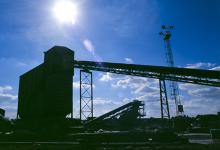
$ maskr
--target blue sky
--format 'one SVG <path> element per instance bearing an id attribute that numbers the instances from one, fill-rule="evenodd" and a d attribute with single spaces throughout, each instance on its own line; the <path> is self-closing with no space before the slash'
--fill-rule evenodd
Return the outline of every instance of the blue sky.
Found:
<path id="1" fill-rule="evenodd" d="M 75 24 L 62 24 L 55 18 L 52 9 L 57 0 L 0 0 L 0 43 L 1 47 L 0 54 L 0 107 L 5 108 L 7 117 L 13 118 L 16 114 L 19 77 L 20 75 L 43 62 L 43 52 L 56 45 L 61 45 L 66 46 L 75 51 L 75 56 L 77 60 L 88 60 L 131 63 L 151 65 L 166 65 L 165 56 L 164 44 L 161 38 L 158 34 L 162 24 L 175 26 L 172 38 L 172 45 L 175 63 L 176 66 L 181 67 L 212 69 L 219 70 L 220 61 L 220 41 L 219 37 L 220 33 L 220 1 L 216 0 L 119 0 L 71 0 L 78 6 L 78 16 Z M 136 98 L 145 101 L 147 116 L 152 116 L 159 117 L 159 97 L 158 84 L 157 80 L 117 75 L 107 73 L 94 72 L 94 92 L 95 114 L 98 115 L 121 105 Z M 220 110 L 220 89 L 211 87 L 186 84 L 180 83 L 180 88 L 181 98 L 185 107 L 185 113 L 192 116 L 201 113 L 215 113 Z M 77 70 L 74 77 L 74 116 L 78 117 L 79 91 L 78 86 L 79 74 Z M 170 100 L 170 106 L 172 111 L 172 115 L 174 115 L 173 101 Z"/>

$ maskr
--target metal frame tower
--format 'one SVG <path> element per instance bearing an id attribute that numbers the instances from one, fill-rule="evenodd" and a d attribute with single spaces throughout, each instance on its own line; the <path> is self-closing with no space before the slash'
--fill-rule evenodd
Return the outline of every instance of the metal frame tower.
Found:
<path id="1" fill-rule="evenodd" d="M 166 118 L 170 119 L 169 105 L 168 102 L 167 93 L 165 81 L 164 79 L 159 79 L 160 95 L 161 111 L 161 118 Z"/>
<path id="2" fill-rule="evenodd" d="M 174 67 L 174 62 L 172 50 L 170 42 L 171 35 L 172 37 L 171 30 L 175 29 L 174 28 L 174 26 L 172 26 L 166 27 L 164 24 L 162 27 L 162 31 L 159 33 L 163 38 L 165 45 L 166 58 L 167 64 L 170 67 Z M 171 92 L 171 96 L 174 101 L 175 101 L 176 111 L 176 115 L 179 116 L 184 114 L 183 105 L 182 106 L 181 101 L 179 95 L 179 88 L 177 82 L 173 81 L 171 81 L 170 84 Z"/>
<path id="3" fill-rule="evenodd" d="M 93 83 L 92 72 L 91 72 L 87 70 L 80 70 L 80 120 L 87 119 L 89 119 L 91 117 L 92 120 L 93 118 Z"/>

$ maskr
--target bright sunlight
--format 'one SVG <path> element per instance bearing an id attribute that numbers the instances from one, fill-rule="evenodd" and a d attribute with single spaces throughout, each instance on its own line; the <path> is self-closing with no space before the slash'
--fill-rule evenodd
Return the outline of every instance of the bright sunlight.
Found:
<path id="1" fill-rule="evenodd" d="M 78 12 L 76 4 L 69 0 L 59 0 L 61 1 L 57 1 L 54 6 L 53 11 L 56 18 L 62 23 L 70 23 L 75 24 L 77 19 L 77 16 Z"/>

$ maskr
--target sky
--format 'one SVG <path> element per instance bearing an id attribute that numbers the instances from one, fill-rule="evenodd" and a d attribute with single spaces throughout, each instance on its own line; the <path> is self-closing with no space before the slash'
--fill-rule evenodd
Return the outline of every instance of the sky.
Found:
<path id="1" fill-rule="evenodd" d="M 6 117 L 15 118 L 16 116 L 18 96 L 19 76 L 43 62 L 43 53 L 55 45 L 65 46 L 75 51 L 75 60 L 81 60 L 100 61 L 141 64 L 162 66 L 166 65 L 165 53 L 163 40 L 158 34 L 161 30 L 161 25 L 173 25 L 176 27 L 172 32 L 171 44 L 174 57 L 175 66 L 199 69 L 205 69 L 220 70 L 220 41 L 219 37 L 220 33 L 220 1 L 216 0 L 119 0 L 69 0 L 76 6 L 77 12 L 74 23 L 64 23 L 57 19 L 54 13 L 54 7 L 57 2 L 66 0 L 0 0 L 0 43 L 1 47 L 0 52 L 0 108 L 6 109 Z M 93 72 L 94 80 L 94 114 L 97 116 L 122 105 L 135 99 L 141 100 L 145 102 L 146 117 L 160 117 L 160 106 L 159 97 L 158 80 L 154 79 L 134 77 L 122 75 L 117 75 L 109 73 Z M 179 83 L 180 97 L 185 109 L 185 114 L 191 116 L 202 114 L 217 113 L 220 109 L 220 88 L 188 84 L 186 83 Z M 76 69 L 75 72 L 73 85 L 74 89 L 73 101 L 74 117 L 79 117 L 79 70 Z M 175 114 L 174 102 L 169 98 L 170 111 L 173 117 Z"/>

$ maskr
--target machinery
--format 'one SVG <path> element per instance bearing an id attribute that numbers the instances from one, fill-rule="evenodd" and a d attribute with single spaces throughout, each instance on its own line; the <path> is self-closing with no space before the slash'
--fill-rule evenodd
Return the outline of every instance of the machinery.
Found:
<path id="1" fill-rule="evenodd" d="M 116 124 L 117 127 L 121 125 L 123 126 L 123 128 L 130 126 L 134 126 L 133 125 L 137 119 L 142 117 L 145 116 L 144 109 L 144 103 L 141 101 L 135 100 L 132 102 L 130 102 L 122 106 L 104 114 L 92 120 L 90 120 L 84 124 L 90 128 L 95 128 L 99 129 L 101 127 L 102 129 L 104 125 L 105 126 L 108 125 L 110 129 L 114 128 L 112 125 L 116 122 L 120 122 L 120 125 Z"/>
<path id="2" fill-rule="evenodd" d="M 162 27 L 162 32 L 159 33 L 163 38 L 165 44 L 165 48 L 167 64 L 170 67 L 174 67 L 174 61 L 173 54 L 170 42 L 170 39 L 172 35 L 171 32 L 172 29 L 174 29 L 174 26 L 172 26 L 166 27 L 164 24 Z M 171 97 L 174 101 L 176 106 L 176 114 L 177 116 L 184 115 L 184 111 L 183 106 L 180 99 L 179 94 L 179 88 L 177 82 L 173 81 L 170 82 L 171 93 Z M 162 107 L 165 111 L 165 115 L 166 113 L 169 119 L 169 109 L 167 99 L 166 93 L 165 95 L 166 103 L 164 104 L 168 105 L 164 108 Z M 162 82 L 163 85 L 162 86 L 165 87 L 165 82 Z M 166 92 L 166 90 L 161 90 L 161 92 Z M 162 116 L 163 118 L 163 113 Z M 159 86 L 161 87 L 161 85 Z"/>

